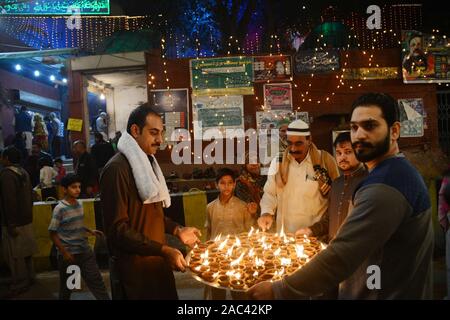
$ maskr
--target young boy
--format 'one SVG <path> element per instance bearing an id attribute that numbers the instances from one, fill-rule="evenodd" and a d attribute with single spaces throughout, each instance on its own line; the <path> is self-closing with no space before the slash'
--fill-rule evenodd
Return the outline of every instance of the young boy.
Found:
<path id="1" fill-rule="evenodd" d="M 40 183 L 42 198 L 43 201 L 47 201 L 47 198 L 52 198 L 57 199 L 56 189 L 54 185 L 54 179 L 57 175 L 57 172 L 53 169 L 52 164 L 49 159 L 43 157 L 38 160 L 38 164 L 40 168 Z"/>
<path id="2" fill-rule="evenodd" d="M 242 232 L 248 232 L 254 223 L 252 216 L 256 215 L 257 207 L 248 205 L 238 198 L 234 196 L 234 190 L 236 186 L 236 179 L 235 172 L 228 168 L 223 168 L 218 170 L 216 178 L 216 185 L 220 192 L 219 197 L 207 205 L 207 213 L 205 225 L 208 239 L 214 239 L 217 235 L 222 234 L 222 236 L 238 234 Z M 214 300 L 225 300 L 227 291 L 210 287 L 207 287 L 205 291 L 205 297 Z M 245 297 L 231 292 L 234 299 L 242 299 Z"/>
<path id="3" fill-rule="evenodd" d="M 60 287 L 59 298 L 62 300 L 70 300 L 71 292 L 66 283 L 70 274 L 67 273 L 67 268 L 71 265 L 77 265 L 81 271 L 81 275 L 96 299 L 101 300 L 109 300 L 110 298 L 107 292 L 93 253 L 87 242 L 86 232 L 96 236 L 102 235 L 101 231 L 93 230 L 93 231 L 85 227 L 83 221 L 84 214 L 82 205 L 77 200 L 81 191 L 81 183 L 79 178 L 73 174 L 69 174 L 60 181 L 63 188 L 65 196 L 54 209 L 52 219 L 48 229 L 50 233 L 50 237 L 58 250 L 58 263 L 60 274 Z"/>
<path id="4" fill-rule="evenodd" d="M 60 183 L 62 179 L 66 174 L 66 170 L 63 165 L 63 162 L 61 158 L 58 158 L 54 160 L 55 168 L 53 168 L 57 171 L 57 175 L 55 179 L 55 180 L 57 184 L 61 184 Z"/>

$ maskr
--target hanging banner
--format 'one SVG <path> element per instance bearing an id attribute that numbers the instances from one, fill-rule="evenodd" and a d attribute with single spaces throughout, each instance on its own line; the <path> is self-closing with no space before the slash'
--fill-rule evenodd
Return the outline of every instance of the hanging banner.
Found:
<path id="1" fill-rule="evenodd" d="M 412 30 L 402 31 L 402 71 L 404 83 L 433 83 L 450 82 L 450 70 L 449 66 L 450 56 L 450 40 L 446 37 L 427 34 Z"/>
<path id="2" fill-rule="evenodd" d="M 287 81 L 291 80 L 292 74 L 291 61 L 291 57 L 284 55 L 273 55 L 271 56 L 258 56 L 254 57 L 253 63 L 254 73 L 254 82 L 274 81 Z"/>
<path id="3" fill-rule="evenodd" d="M 190 59 L 191 85 L 194 96 L 232 95 L 254 95 L 253 81 L 253 59 L 250 57 L 242 57 L 211 58 L 205 59 Z"/>
<path id="4" fill-rule="evenodd" d="M 0 1 L 0 14 L 7 15 L 71 15 L 73 14 L 72 10 L 76 10 L 76 13 L 82 15 L 109 15 L 110 11 L 110 0 L 69 0 L 47 1 L 29 1 L 7 0 Z"/>
<path id="5" fill-rule="evenodd" d="M 258 130 L 264 130 L 277 129 L 284 124 L 288 124 L 293 121 L 298 119 L 297 116 L 297 112 L 290 111 L 276 110 L 269 111 L 256 111 L 256 125 Z"/>
<path id="6" fill-rule="evenodd" d="M 292 88 L 290 83 L 275 83 L 271 84 L 264 84 L 264 94 L 265 108 L 268 110 L 292 110 Z"/>
<path id="7" fill-rule="evenodd" d="M 243 96 L 213 96 L 209 97 L 193 97 L 192 100 L 193 111 L 194 131 L 194 139 L 200 139 L 205 131 L 209 129 L 219 129 L 225 138 L 225 129 L 244 129 L 244 125 L 243 110 L 244 106 L 243 101 Z"/>
<path id="8" fill-rule="evenodd" d="M 294 73 L 297 74 L 324 73 L 331 72 L 339 70 L 340 66 L 340 56 L 337 50 L 318 51 L 310 50 L 306 50 L 304 51 L 298 51 L 294 58 Z"/>
<path id="9" fill-rule="evenodd" d="M 354 68 L 346 69 L 343 73 L 344 79 L 349 80 L 370 80 L 393 79 L 400 79 L 400 75 L 398 67 L 374 67 L 372 68 Z"/>
<path id="10" fill-rule="evenodd" d="M 189 130 L 189 112 L 188 89 L 171 89 L 169 90 L 151 90 L 150 93 L 149 102 L 153 109 L 162 116 L 163 121 L 166 133 L 165 136 L 165 141 L 180 141 L 180 135 L 177 131 L 177 129 L 185 129 Z"/>
<path id="11" fill-rule="evenodd" d="M 424 99 L 418 98 L 414 99 L 400 99 L 398 100 L 400 115 L 401 128 L 400 137 L 422 137 L 424 134 L 424 118 L 425 114 L 423 100 Z"/>

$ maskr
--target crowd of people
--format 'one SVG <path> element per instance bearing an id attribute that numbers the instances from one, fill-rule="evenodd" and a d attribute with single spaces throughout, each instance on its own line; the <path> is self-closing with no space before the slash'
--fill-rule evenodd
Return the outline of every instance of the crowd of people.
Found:
<path id="1" fill-rule="evenodd" d="M 298 271 L 276 282 L 260 282 L 243 294 L 232 294 L 235 299 L 302 299 L 308 297 L 327 299 L 432 299 L 432 280 L 433 236 L 430 199 L 423 178 L 399 150 L 400 127 L 398 105 L 390 95 L 368 92 L 354 102 L 351 113 L 350 131 L 338 134 L 334 142 L 335 157 L 316 146 L 308 124 L 302 120 L 294 120 L 284 127 L 283 146 L 271 162 L 268 177 L 262 175 L 257 155 L 249 153 L 239 175 L 230 168 L 219 169 L 215 178 L 219 196 L 207 205 L 205 212 L 207 240 L 213 239 L 219 234 L 238 234 L 256 227 L 269 232 L 285 232 L 318 237 L 329 246 Z M 103 225 L 110 257 L 110 279 L 113 299 L 178 299 L 173 271 L 185 271 L 188 265 L 181 251 L 167 244 L 166 233 L 178 237 L 183 244 L 192 247 L 200 241 L 201 232 L 197 228 L 181 226 L 164 215 L 163 209 L 171 206 L 171 199 L 163 173 L 154 155 L 163 141 L 163 125 L 161 117 L 146 103 L 131 111 L 126 128 L 118 142 L 116 150 L 98 133 L 90 154 L 84 141 L 74 141 L 75 175 L 64 176 L 64 171 L 53 172 L 46 159 L 51 156 L 42 151 L 40 144 L 34 143 L 31 153 L 42 167 L 38 182 L 47 188 L 51 179 L 59 179 L 65 196 L 55 208 L 49 228 L 50 236 L 58 250 L 61 284 L 60 299 L 70 298 L 70 291 L 64 286 L 67 266 L 74 263 L 84 270 L 83 277 L 96 298 L 109 299 L 94 256 L 86 241 L 86 233 L 98 236 L 101 232 L 87 229 L 83 223 L 83 211 L 77 199 L 100 193 L 103 216 Z M 34 176 L 21 167 L 21 153 L 16 147 L 8 147 L 2 153 L 2 163 L 5 167 L 0 173 L 2 221 L 2 240 L 15 285 L 32 283 L 33 275 L 30 259 L 36 248 L 32 238 L 31 188 Z M 440 191 L 439 220 L 447 235 L 447 260 L 449 260 L 449 181 L 447 173 Z M 381 271 L 382 286 L 368 286 L 368 269 L 377 265 Z M 225 299 L 224 290 L 207 288 L 204 296 L 208 299 Z"/>

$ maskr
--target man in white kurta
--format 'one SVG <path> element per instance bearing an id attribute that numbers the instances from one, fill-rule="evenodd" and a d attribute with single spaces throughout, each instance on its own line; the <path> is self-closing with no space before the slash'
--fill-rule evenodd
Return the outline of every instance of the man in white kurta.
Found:
<path id="1" fill-rule="evenodd" d="M 276 213 L 276 222 L 277 232 L 285 232 L 294 233 L 298 230 L 319 221 L 323 213 L 327 210 L 328 204 L 327 194 L 330 189 L 331 181 L 339 175 L 337 166 L 333 157 L 324 150 L 320 150 L 312 143 L 308 124 L 300 120 L 296 120 L 290 124 L 287 130 L 287 148 L 283 155 L 272 160 L 268 178 L 264 188 L 264 194 L 260 203 L 262 214 L 258 221 L 259 226 L 264 230 L 270 229 Z"/>

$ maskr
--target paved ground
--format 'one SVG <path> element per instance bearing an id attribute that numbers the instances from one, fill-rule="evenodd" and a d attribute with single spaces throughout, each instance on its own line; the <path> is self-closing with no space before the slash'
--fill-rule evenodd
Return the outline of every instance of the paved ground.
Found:
<path id="1" fill-rule="evenodd" d="M 35 285 L 31 287 L 29 291 L 13 299 L 19 300 L 26 299 L 38 300 L 50 300 L 58 298 L 59 275 L 57 271 L 38 273 Z M 187 273 L 183 273 L 175 272 L 175 276 L 179 298 L 183 300 L 196 300 L 203 299 L 203 285 L 195 280 Z M 446 287 L 445 284 L 446 279 L 445 270 L 445 262 L 443 258 L 438 258 L 434 264 L 434 283 L 435 281 L 434 295 L 435 299 L 444 299 Z M 71 295 L 73 300 L 90 300 L 95 299 L 87 289 L 82 289 L 81 291 L 75 292 Z M 8 278 L 5 276 L 0 277 L 0 300 L 4 296 L 7 291 L 7 284 Z M 105 269 L 102 273 L 104 280 L 109 292 L 110 292 L 109 277 L 109 272 Z M 0 270 L 0 275 L 6 275 L 5 270 Z M 83 283 L 81 288 L 87 288 Z"/>

